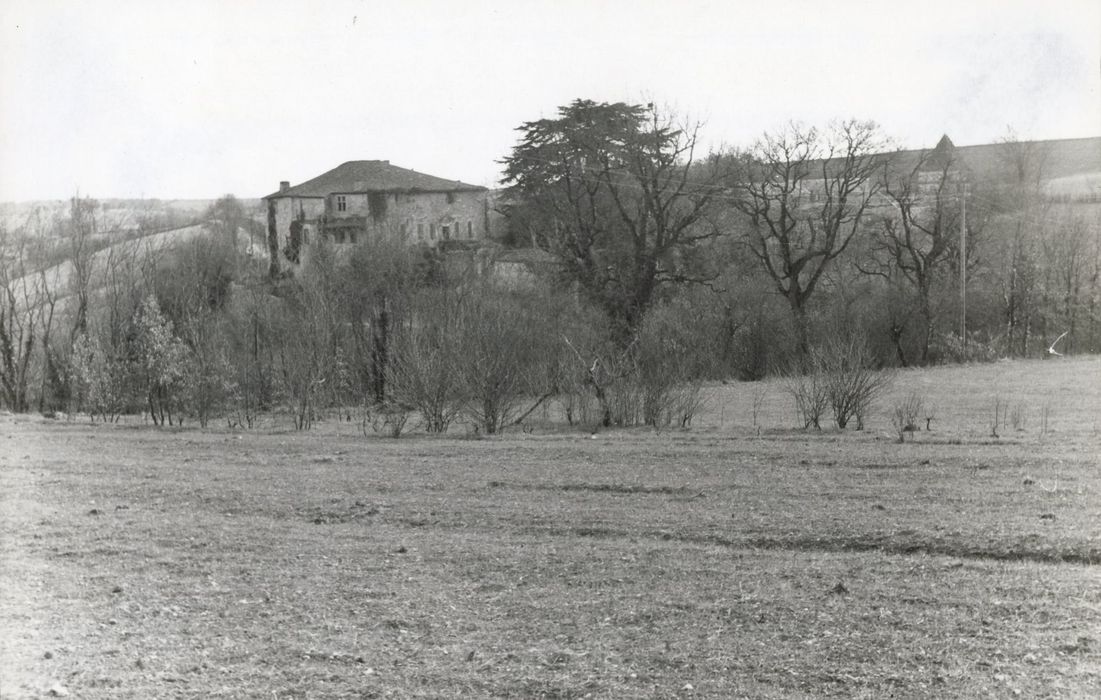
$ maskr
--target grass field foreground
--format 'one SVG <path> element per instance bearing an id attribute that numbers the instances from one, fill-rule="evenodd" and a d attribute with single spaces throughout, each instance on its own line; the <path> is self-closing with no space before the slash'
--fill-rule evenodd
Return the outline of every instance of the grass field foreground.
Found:
<path id="1" fill-rule="evenodd" d="M 363 437 L 353 425 L 328 421 L 308 434 L 272 427 L 252 432 L 171 430 L 0 417 L 0 626 L 0 696 L 41 697 L 53 688 L 80 697 L 1101 697 L 1101 363 L 1092 358 L 1063 362 L 1021 362 L 903 371 L 864 432 L 797 431 L 781 384 L 713 386 L 692 431 L 617 430 L 596 434 L 541 425 L 497 438 Z M 892 400 L 917 390 L 938 407 L 933 429 L 898 445 L 885 417 Z M 989 425 L 995 402 L 1024 408 L 994 439 Z M 764 386 L 756 426 L 750 419 L 752 396 Z"/>

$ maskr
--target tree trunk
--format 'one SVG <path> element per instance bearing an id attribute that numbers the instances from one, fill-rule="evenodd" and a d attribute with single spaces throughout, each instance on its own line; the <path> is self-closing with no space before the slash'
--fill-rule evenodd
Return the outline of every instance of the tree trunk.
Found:
<path id="1" fill-rule="evenodd" d="M 379 302 L 372 329 L 371 368 L 372 393 L 376 402 L 381 403 L 385 401 L 386 380 L 385 376 L 389 358 L 389 330 L 390 320 L 385 296 L 381 296 Z"/>
<path id="2" fill-rule="evenodd" d="M 809 371 L 810 353 L 809 322 L 805 307 L 801 299 L 789 294 L 789 299 L 797 336 L 800 370 L 804 372 Z"/>
<path id="3" fill-rule="evenodd" d="M 904 325 L 900 324 L 892 324 L 890 331 L 891 338 L 895 347 L 897 356 L 901 367 L 906 368 L 908 364 L 902 340 L 904 331 Z"/>

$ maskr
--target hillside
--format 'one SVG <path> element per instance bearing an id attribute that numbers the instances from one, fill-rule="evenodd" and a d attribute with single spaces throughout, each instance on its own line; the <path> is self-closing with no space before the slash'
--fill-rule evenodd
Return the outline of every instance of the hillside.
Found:
<path id="1" fill-rule="evenodd" d="M 197 222 L 217 200 L 213 199 L 187 199 L 171 200 L 149 199 L 97 199 L 96 216 L 99 230 L 105 235 L 131 232 L 138 230 L 142 223 L 153 221 L 164 222 L 168 225 L 156 228 L 171 228 Z M 13 233 L 47 237 L 55 234 L 55 229 L 49 224 L 69 218 L 70 199 L 13 202 L 0 202 L 0 229 Z M 261 199 L 237 199 L 241 206 L 251 218 L 262 220 L 263 209 Z"/>
<path id="2" fill-rule="evenodd" d="M 205 224 L 195 224 L 123 241 L 106 247 L 91 255 L 91 272 L 90 291 L 93 295 L 105 286 L 112 271 L 120 265 L 129 263 L 150 264 L 170 251 L 184 244 L 213 234 Z M 43 291 L 48 289 L 62 305 L 73 293 L 74 264 L 71 259 L 14 280 L 10 286 L 20 306 L 45 302 Z M 242 227 L 237 230 L 237 249 L 258 261 L 258 265 L 266 265 L 267 253 L 266 247 L 251 239 L 249 232 Z"/>

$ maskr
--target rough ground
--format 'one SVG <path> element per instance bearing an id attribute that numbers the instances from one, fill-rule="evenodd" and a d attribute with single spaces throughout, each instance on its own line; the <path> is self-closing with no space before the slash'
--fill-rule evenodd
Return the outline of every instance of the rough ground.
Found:
<path id="1" fill-rule="evenodd" d="M 900 376 L 895 394 L 917 388 L 938 404 L 938 419 L 909 444 L 895 444 L 882 417 L 865 432 L 795 432 L 780 386 L 772 384 L 753 427 L 746 385 L 713 388 L 708 411 L 691 432 L 609 431 L 595 436 L 546 426 L 492 440 L 364 437 L 348 423 L 327 422 L 311 433 L 295 434 L 278 423 L 254 432 L 170 430 L 5 416 L 0 421 L 0 696 L 14 698 L 66 693 L 83 698 L 144 697 L 1101 697 L 1101 362 L 1083 360 L 1059 364 L 1038 362 L 910 372 Z M 1018 421 L 990 435 L 994 399 L 1024 407 Z M 1048 405 L 1048 430 L 1040 433 L 1041 406 Z"/>

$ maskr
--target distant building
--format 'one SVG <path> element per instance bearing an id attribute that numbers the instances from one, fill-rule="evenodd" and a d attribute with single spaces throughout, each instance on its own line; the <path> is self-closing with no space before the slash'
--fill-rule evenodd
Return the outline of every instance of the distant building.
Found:
<path id="1" fill-rule="evenodd" d="M 391 235 L 412 244 L 435 246 L 451 241 L 464 241 L 474 245 L 488 236 L 489 216 L 486 188 L 433 176 L 392 165 L 386 160 L 348 161 L 321 175 L 293 187 L 286 181 L 281 182 L 278 191 L 264 197 L 268 210 L 269 237 L 274 234 L 282 260 L 298 264 L 303 248 L 323 236 L 337 245 L 353 244 L 371 235 Z"/>
<path id="2" fill-rule="evenodd" d="M 916 168 L 919 182 L 925 195 L 940 182 L 942 174 L 950 180 L 957 180 L 975 185 L 981 184 L 996 185 L 1010 182 L 1033 183 L 1050 197 L 1067 201 L 1101 201 L 1101 137 L 1049 140 L 1008 142 L 956 147 L 945 134 L 931 151 L 904 151 L 883 155 L 891 159 L 891 171 L 900 174 Z"/>
<path id="3" fill-rule="evenodd" d="M 501 249 L 490 252 L 488 269 L 498 284 L 511 289 L 536 289 L 541 282 L 553 279 L 559 268 L 559 259 L 554 255 L 538 248 L 519 248 L 517 249 Z"/>

